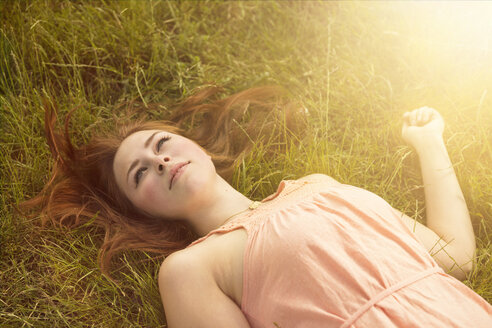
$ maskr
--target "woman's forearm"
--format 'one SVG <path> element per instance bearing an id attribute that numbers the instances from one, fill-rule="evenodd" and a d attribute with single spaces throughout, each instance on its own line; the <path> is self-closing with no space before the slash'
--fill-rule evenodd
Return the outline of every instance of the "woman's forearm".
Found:
<path id="1" fill-rule="evenodd" d="M 447 152 L 443 139 L 439 135 L 428 139 L 424 147 L 415 148 L 419 156 L 422 173 L 425 193 L 427 221 L 427 226 L 440 236 L 446 242 L 451 244 L 456 251 L 454 255 L 456 262 L 460 265 L 468 266 L 470 269 L 473 265 L 473 259 L 476 246 L 474 233 L 466 203 Z"/>

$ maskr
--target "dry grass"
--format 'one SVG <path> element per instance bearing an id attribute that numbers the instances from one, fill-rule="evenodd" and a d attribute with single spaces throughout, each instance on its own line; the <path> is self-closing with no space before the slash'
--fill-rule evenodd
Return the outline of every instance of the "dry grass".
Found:
<path id="1" fill-rule="evenodd" d="M 400 139 L 400 119 L 403 112 L 425 105 L 437 108 L 445 118 L 447 145 L 471 213 L 478 244 L 479 265 L 465 283 L 492 303 L 492 94 L 492 56 L 490 46 L 469 36 L 476 32 L 455 20 L 453 29 L 446 30 L 443 22 L 451 5 L 421 4 L 405 2 L 212 2 L 120 1 L 116 2 L 26 1 L 0 2 L 0 105 L 1 139 L 0 320 L 2 327 L 153 327 L 166 325 L 155 280 L 158 263 L 153 261 L 134 262 L 147 256 L 140 254 L 127 254 L 120 258 L 118 272 L 123 284 L 116 286 L 100 275 L 96 261 L 101 234 L 88 226 L 69 233 L 51 229 L 38 234 L 37 220 L 18 216 L 12 206 L 38 192 L 46 181 L 51 162 L 42 132 L 41 97 L 48 96 L 57 100 L 62 115 L 75 106 L 83 106 L 75 115 L 74 137 L 79 141 L 87 140 L 92 131 L 106 124 L 119 103 L 134 99 L 147 103 L 160 102 L 167 106 L 185 97 L 196 87 L 213 80 L 231 93 L 257 85 L 278 84 L 288 88 L 309 111 L 310 128 L 306 135 L 311 139 L 301 147 L 292 146 L 274 162 L 264 160 L 262 156 L 248 157 L 237 171 L 235 186 L 257 200 L 270 194 L 281 179 L 299 177 L 308 173 L 322 172 L 346 183 L 369 189 L 409 215 L 422 219 L 424 212 L 423 193 L 416 155 Z M 165 117 L 164 113 L 151 113 L 156 117 Z"/>

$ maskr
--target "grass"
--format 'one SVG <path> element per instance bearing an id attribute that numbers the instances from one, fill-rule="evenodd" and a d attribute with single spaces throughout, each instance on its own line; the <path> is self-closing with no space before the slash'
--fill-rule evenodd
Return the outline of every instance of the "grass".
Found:
<path id="1" fill-rule="evenodd" d="M 447 8 L 460 5 L 419 4 L 404 2 L 227 2 L 105 1 L 89 2 L 53 1 L 0 1 L 0 163 L 1 167 L 0 230 L 0 323 L 4 327 L 165 327 L 165 320 L 157 289 L 156 276 L 159 262 L 143 254 L 126 253 L 117 260 L 115 273 L 121 284 L 116 286 L 100 274 L 96 261 L 102 233 L 89 225 L 74 231 L 47 230 L 39 232 L 38 218 L 25 218 L 14 211 L 14 205 L 36 194 L 48 179 L 47 173 L 52 165 L 43 135 L 42 97 L 48 96 L 58 101 L 61 117 L 78 105 L 72 125 L 74 139 L 79 142 L 87 141 L 93 131 L 109 124 L 120 103 L 130 100 L 162 104 L 162 112 L 150 112 L 153 118 L 165 118 L 172 104 L 188 96 L 193 89 L 210 81 L 222 86 L 230 93 L 265 84 L 277 84 L 286 87 L 309 112 L 309 130 L 302 145 L 291 145 L 273 161 L 265 159 L 261 145 L 257 145 L 255 154 L 246 158 L 235 174 L 234 186 L 254 199 L 260 199 L 273 192 L 281 179 L 291 179 L 315 172 L 325 173 L 340 181 L 373 191 L 407 214 L 422 220 L 425 210 L 422 185 L 416 155 L 400 138 L 401 115 L 406 111 L 425 105 L 437 108 L 446 120 L 446 142 L 471 213 L 478 244 L 478 266 L 465 283 L 487 300 L 492 303 L 492 91 L 492 54 L 490 48 L 479 48 L 483 43 L 459 36 L 473 33 L 456 20 L 453 29 L 442 30 Z"/>

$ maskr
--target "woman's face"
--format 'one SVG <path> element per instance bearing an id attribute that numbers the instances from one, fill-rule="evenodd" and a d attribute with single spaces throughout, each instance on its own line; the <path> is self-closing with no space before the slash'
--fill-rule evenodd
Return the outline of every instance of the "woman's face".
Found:
<path id="1" fill-rule="evenodd" d="M 216 176 L 215 168 L 210 158 L 201 147 L 189 139 L 169 132 L 157 130 L 145 130 L 134 133 L 126 138 L 117 150 L 113 164 L 113 168 L 117 185 L 135 206 L 144 212 L 153 216 L 173 219 L 186 218 L 188 214 L 200 207 L 207 195 L 207 190 L 210 190 Z"/>

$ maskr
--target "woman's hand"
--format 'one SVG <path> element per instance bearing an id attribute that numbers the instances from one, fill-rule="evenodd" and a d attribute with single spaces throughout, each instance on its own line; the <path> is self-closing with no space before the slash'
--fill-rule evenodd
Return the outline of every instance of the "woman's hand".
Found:
<path id="1" fill-rule="evenodd" d="M 435 109 L 428 107 L 421 107 L 410 112 L 406 112 L 403 116 L 402 136 L 404 140 L 418 151 L 425 147 L 429 142 L 433 142 L 437 139 L 441 141 L 444 129 L 444 122 L 440 114 Z"/>

